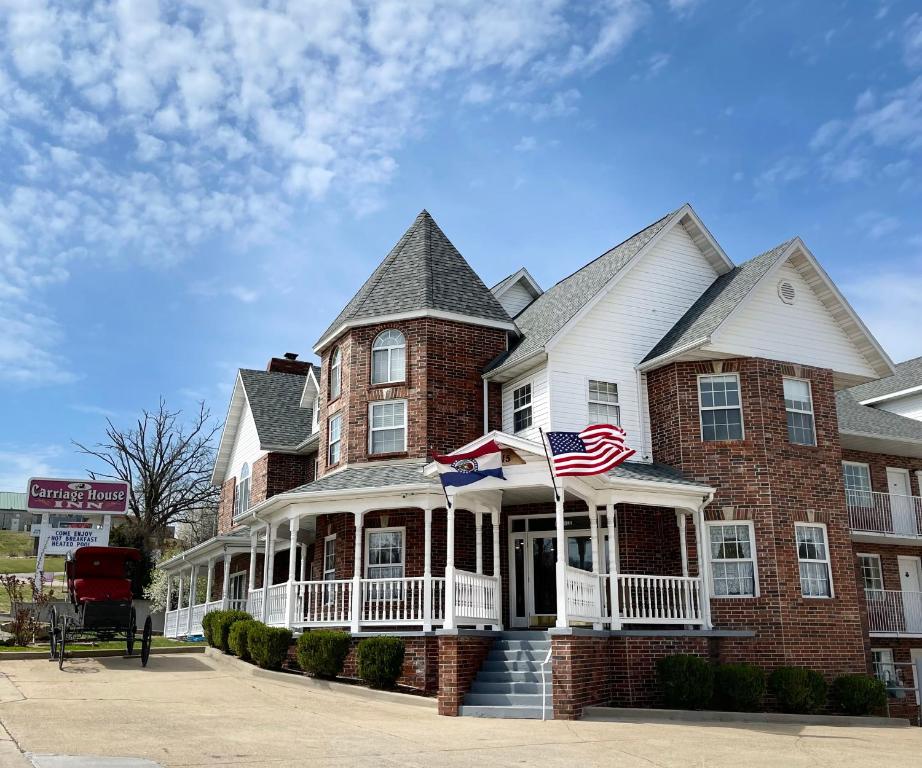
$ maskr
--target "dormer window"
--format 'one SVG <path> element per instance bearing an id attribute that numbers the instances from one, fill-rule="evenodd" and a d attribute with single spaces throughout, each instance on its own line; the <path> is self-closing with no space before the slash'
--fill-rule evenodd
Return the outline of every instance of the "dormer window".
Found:
<path id="1" fill-rule="evenodd" d="M 379 334 L 375 339 L 372 346 L 372 361 L 371 384 L 381 384 L 401 382 L 405 381 L 405 350 L 406 344 L 404 334 L 391 328 Z"/>
<path id="2" fill-rule="evenodd" d="M 338 347 L 332 351 L 330 358 L 329 371 L 329 399 L 333 400 L 339 397 L 341 393 L 341 349 Z"/>
<path id="3" fill-rule="evenodd" d="M 244 463 L 241 469 L 239 478 L 236 486 L 234 515 L 237 517 L 244 514 L 249 509 L 250 503 L 250 486 L 251 472 L 249 463 Z"/>

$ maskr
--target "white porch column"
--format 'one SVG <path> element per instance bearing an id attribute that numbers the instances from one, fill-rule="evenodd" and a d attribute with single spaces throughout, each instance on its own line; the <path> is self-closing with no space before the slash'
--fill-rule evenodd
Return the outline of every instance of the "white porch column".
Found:
<path id="1" fill-rule="evenodd" d="M 615 503 L 607 503 L 606 509 L 608 537 L 609 573 L 609 580 L 610 596 L 609 600 L 611 619 L 611 629 L 616 630 L 621 629 L 618 576 L 618 560 L 616 547 L 617 541 L 617 529 L 615 525 Z"/>
<path id="2" fill-rule="evenodd" d="M 592 504 L 589 511 L 590 527 L 590 535 L 592 566 L 592 572 L 596 579 L 596 586 L 598 597 L 595 614 L 602 617 L 602 600 L 601 596 L 602 588 L 602 581 L 600 577 L 600 567 L 599 556 L 600 552 L 598 526 L 598 504 Z M 600 630 L 604 628 L 601 622 L 593 622 L 593 629 Z"/>
<path id="3" fill-rule="evenodd" d="M 705 521 L 704 505 L 700 505 L 694 513 L 695 530 L 698 565 L 700 607 L 701 611 L 704 629 L 712 629 L 710 606 L 710 581 L 709 544 Z"/>
<path id="4" fill-rule="evenodd" d="M 455 629 L 455 589 L 454 566 L 455 544 L 454 507 L 456 502 L 452 498 L 446 511 L 446 556 L 445 579 L 445 610 L 444 629 Z"/>
<path id="5" fill-rule="evenodd" d="M 258 531 L 254 529 L 251 533 L 251 541 L 249 565 L 248 591 L 253 591 L 256 587 L 256 564 L 258 553 Z"/>
<path id="6" fill-rule="evenodd" d="M 500 631 L 503 629 L 502 616 L 502 583 L 500 567 L 500 537 L 499 533 L 500 521 L 500 509 L 491 510 L 493 555 L 493 576 L 497 578 L 496 601 L 496 615 L 498 618 L 498 623 L 493 628 Z"/>
<path id="7" fill-rule="evenodd" d="M 267 524 L 265 535 L 264 548 L 263 578 L 262 601 L 260 621 L 266 623 L 268 615 L 268 590 L 271 585 L 274 563 L 274 551 L 276 526 Z"/>
<path id="8" fill-rule="evenodd" d="M 198 570 L 197 566 L 193 565 L 191 569 L 190 579 L 189 600 L 189 607 L 186 626 L 186 635 L 191 634 L 192 623 L 193 607 L 195 604 L 196 586 Z"/>
<path id="9" fill-rule="evenodd" d="M 357 633 L 360 629 L 362 604 L 361 585 L 363 520 L 364 512 L 355 511 L 355 531 L 353 577 L 351 601 L 351 631 Z"/>
<path id="10" fill-rule="evenodd" d="M 678 528 L 680 544 L 682 571 L 682 575 L 687 578 L 689 575 L 687 546 L 686 521 L 686 516 L 684 511 L 680 510 L 676 510 L 676 519 Z"/>
<path id="11" fill-rule="evenodd" d="M 232 556 L 230 552 L 225 552 L 223 559 L 222 604 L 221 609 L 226 611 L 229 607 L 230 583 L 229 585 L 230 573 L 230 569 Z"/>
<path id="12" fill-rule="evenodd" d="M 300 581 L 303 582 L 307 580 L 307 554 L 308 548 L 306 544 L 301 544 L 300 547 L 301 554 L 300 569 Z"/>
<path id="13" fill-rule="evenodd" d="M 474 512 L 475 520 L 475 572 L 479 575 L 483 575 L 483 516 L 482 511 L 478 509 Z M 475 629 L 483 630 L 486 625 L 478 624 Z"/>
<path id="14" fill-rule="evenodd" d="M 568 627 L 568 622 L 566 607 L 566 573 L 567 553 L 564 517 L 564 495 L 563 480 L 555 503 L 556 541 L 556 598 L 557 606 L 556 627 Z"/>
<path id="15" fill-rule="evenodd" d="M 172 590 L 173 578 L 172 574 L 168 573 L 166 580 L 166 594 L 165 609 L 168 613 L 171 609 Z"/>
<path id="16" fill-rule="evenodd" d="M 432 630 L 433 598 L 433 588 L 431 566 L 432 503 L 427 499 L 424 510 L 424 565 L 423 630 L 428 632 Z"/>
<path id="17" fill-rule="evenodd" d="M 181 611 L 183 607 L 184 591 L 183 571 L 181 569 L 178 574 L 177 597 L 177 610 Z M 177 630 L 180 630 L 179 620 L 177 618 Z"/>
<path id="18" fill-rule="evenodd" d="M 289 520 L 290 534 L 290 542 L 288 572 L 288 588 L 286 598 L 286 611 L 287 623 L 290 627 L 294 620 L 294 616 L 296 604 L 296 590 L 295 579 L 297 564 L 297 557 L 299 522 L 299 518 L 293 518 Z"/>
<path id="19" fill-rule="evenodd" d="M 211 601 L 211 597 L 213 585 L 214 573 L 214 558 L 210 558 L 207 563 L 206 591 L 205 596 L 205 602 L 207 603 Z"/>

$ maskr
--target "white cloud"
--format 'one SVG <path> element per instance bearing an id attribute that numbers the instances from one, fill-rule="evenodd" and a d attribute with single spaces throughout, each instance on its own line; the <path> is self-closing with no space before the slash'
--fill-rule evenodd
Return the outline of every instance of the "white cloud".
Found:
<path id="1" fill-rule="evenodd" d="M 651 78 L 655 76 L 670 63 L 671 57 L 669 54 L 663 52 L 659 52 L 650 57 L 648 64 L 648 74 Z"/>
<path id="2" fill-rule="evenodd" d="M 922 13 L 914 13 L 907 20 L 904 27 L 903 46 L 903 52 L 904 60 L 909 67 L 922 67 Z"/>
<path id="3" fill-rule="evenodd" d="M 758 190 L 765 192 L 772 188 L 784 185 L 802 178 L 806 173 L 806 169 L 801 161 L 792 157 L 782 157 L 755 178 L 754 182 Z"/>
<path id="4" fill-rule="evenodd" d="M 881 267 L 845 283 L 842 288 L 858 313 L 894 360 L 900 361 L 922 355 L 922 335 L 915 333 L 907 333 L 907 329 L 917 327 L 919 318 L 922 314 L 922 261 L 917 260 L 915 264 L 899 268 Z"/>
<path id="5" fill-rule="evenodd" d="M 520 152 L 527 152 L 534 151 L 537 147 L 537 139 L 533 136 L 522 136 L 514 147 L 514 150 Z"/>
<path id="6" fill-rule="evenodd" d="M 470 85 L 465 92 L 462 99 L 465 103 L 478 104 L 485 104 L 492 100 L 494 93 L 493 88 L 481 82 L 475 82 Z"/>
<path id="7" fill-rule="evenodd" d="M 895 217 L 876 211 L 867 211 L 857 217 L 856 222 L 859 228 L 865 232 L 868 237 L 876 240 L 884 237 L 896 231 L 900 226 L 900 221 Z"/>
<path id="8" fill-rule="evenodd" d="M 669 0 L 669 8 L 674 12 L 680 14 L 686 14 L 691 12 L 699 4 L 700 0 Z"/>
<path id="9" fill-rule="evenodd" d="M 0 490 L 20 492 L 26 492 L 29 477 L 52 477 L 85 476 L 83 469 L 78 469 L 79 457 L 59 446 L 52 445 L 44 446 L 22 446 L 0 445 Z"/>

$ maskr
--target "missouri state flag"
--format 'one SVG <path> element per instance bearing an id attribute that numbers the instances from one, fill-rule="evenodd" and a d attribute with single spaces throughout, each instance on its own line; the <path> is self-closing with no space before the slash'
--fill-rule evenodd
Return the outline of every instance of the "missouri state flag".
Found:
<path id="1" fill-rule="evenodd" d="M 441 481 L 444 487 L 457 487 L 469 485 L 488 478 L 505 479 L 502 470 L 502 458 L 501 449 L 495 441 L 491 440 L 473 451 L 448 455 L 434 455 L 433 460 L 437 463 Z"/>

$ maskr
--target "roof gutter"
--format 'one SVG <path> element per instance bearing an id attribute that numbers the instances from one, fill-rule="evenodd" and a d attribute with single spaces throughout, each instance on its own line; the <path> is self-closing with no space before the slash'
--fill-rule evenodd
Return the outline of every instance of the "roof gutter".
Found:
<path id="1" fill-rule="evenodd" d="M 711 342 L 711 336 L 704 336 L 694 341 L 651 359 L 638 364 L 637 370 L 643 373 L 661 366 L 688 352 L 702 347 Z"/>
<path id="2" fill-rule="evenodd" d="M 857 401 L 862 405 L 866 406 L 885 401 L 899 398 L 922 391 L 922 385 L 916 386 L 890 393 L 873 397 L 863 400 Z"/>

